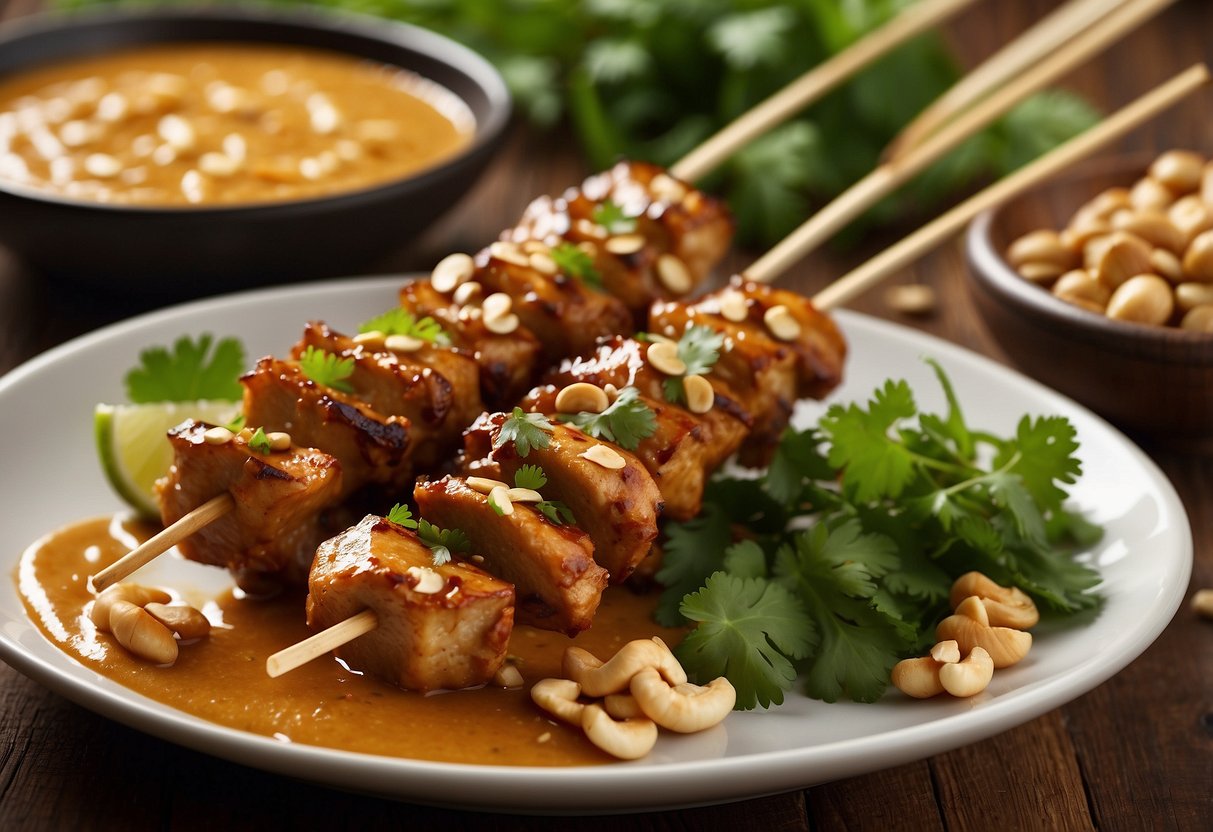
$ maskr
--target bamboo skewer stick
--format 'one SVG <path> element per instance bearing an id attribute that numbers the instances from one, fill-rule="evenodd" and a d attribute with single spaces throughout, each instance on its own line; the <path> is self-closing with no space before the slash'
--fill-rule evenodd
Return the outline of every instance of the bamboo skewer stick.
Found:
<path id="1" fill-rule="evenodd" d="M 896 159 L 921 142 L 951 118 L 1014 77 L 1044 58 L 1081 32 L 1123 4 L 1127 0 L 1071 0 L 1041 20 L 1031 28 L 966 75 L 925 109 L 898 134 L 885 150 L 883 158 L 888 160 Z"/>
<path id="2" fill-rule="evenodd" d="M 100 592 L 109 586 L 122 580 L 197 531 L 231 511 L 236 506 L 233 498 L 225 492 L 201 505 L 130 552 L 114 563 L 92 576 L 91 581 L 94 590 Z"/>
<path id="3" fill-rule="evenodd" d="M 972 4 L 975 0 L 922 0 L 889 22 L 803 75 L 723 128 L 673 165 L 669 172 L 677 178 L 693 182 L 711 171 L 755 138 L 786 120 L 872 62 L 904 42 L 952 16 Z"/>
<path id="4" fill-rule="evenodd" d="M 1093 127 L 1025 167 L 985 189 L 861 266 L 840 278 L 813 298 L 814 305 L 824 311 L 841 305 L 881 282 L 885 277 L 910 263 L 958 231 L 978 214 L 1032 187 L 1126 134 L 1210 81 L 1210 72 L 1204 64 L 1198 64 L 1142 96 Z"/>
<path id="5" fill-rule="evenodd" d="M 1076 38 L 1064 47 L 1012 81 L 1005 87 L 964 113 L 901 157 L 882 164 L 814 215 L 745 270 L 744 277 L 760 282 L 770 282 L 874 204 L 1021 101 L 1088 59 L 1171 4 L 1175 0 L 1140 0 L 1126 5 Z"/>
<path id="6" fill-rule="evenodd" d="M 375 629 L 378 625 L 377 615 L 373 610 L 367 609 L 305 639 L 273 654 L 266 659 L 266 671 L 269 676 L 275 678 L 293 670 Z"/>

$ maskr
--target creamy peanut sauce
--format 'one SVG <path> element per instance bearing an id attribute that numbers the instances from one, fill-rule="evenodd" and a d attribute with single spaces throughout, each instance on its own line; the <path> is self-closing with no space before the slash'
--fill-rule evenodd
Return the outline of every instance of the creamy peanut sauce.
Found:
<path id="1" fill-rule="evenodd" d="M 466 104 L 447 89 L 406 70 L 318 49 L 255 44 L 185 44 L 155 46 L 57 64 L 0 80 L 0 178 L 64 196 L 108 203 L 156 206 L 233 204 L 303 199 L 375 186 L 437 164 L 470 143 L 475 120 Z"/>
<path id="2" fill-rule="evenodd" d="M 509 652 L 521 659 L 519 667 L 528 684 L 514 691 L 490 687 L 425 695 L 405 691 L 352 672 L 335 659 L 320 659 L 275 680 L 265 674 L 265 658 L 310 634 L 305 625 L 303 597 L 294 595 L 270 600 L 240 599 L 228 593 L 203 609 L 214 626 L 208 638 L 181 646 L 178 661 L 171 667 L 154 666 L 131 657 L 109 634 L 98 632 L 86 614 L 93 597 L 87 588 L 87 577 L 125 554 L 132 538 L 146 539 L 155 529 L 119 518 L 97 518 L 70 525 L 33 544 L 22 556 L 16 578 L 27 612 L 48 639 L 78 662 L 147 697 L 212 722 L 281 740 L 380 755 L 462 763 L 551 766 L 598 764 L 613 760 L 590 744 L 578 729 L 548 719 L 529 699 L 529 683 L 559 674 L 563 650 L 573 642 L 605 660 L 629 640 L 658 635 L 672 644 L 681 639 L 681 631 L 658 627 L 651 618 L 657 595 L 640 596 L 620 587 L 607 590 L 592 629 L 571 640 L 560 634 L 519 626 L 514 629 Z"/>

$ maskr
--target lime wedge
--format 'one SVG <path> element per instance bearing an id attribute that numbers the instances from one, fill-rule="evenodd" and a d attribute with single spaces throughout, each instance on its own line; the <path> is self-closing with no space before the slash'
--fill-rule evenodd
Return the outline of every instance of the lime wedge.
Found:
<path id="1" fill-rule="evenodd" d="M 95 440 L 102 468 L 110 484 L 121 498 L 145 517 L 156 519 L 160 513 L 152 490 L 155 481 L 166 473 L 172 462 L 172 449 L 166 438 L 167 431 L 189 418 L 220 424 L 227 424 L 240 413 L 240 403 L 223 401 L 197 401 L 189 402 L 128 405 L 97 404 L 94 415 Z"/>

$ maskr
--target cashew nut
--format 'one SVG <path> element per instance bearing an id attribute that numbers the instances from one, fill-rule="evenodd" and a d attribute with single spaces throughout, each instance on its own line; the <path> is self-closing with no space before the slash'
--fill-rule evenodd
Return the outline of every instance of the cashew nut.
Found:
<path id="1" fill-rule="evenodd" d="M 952 663 L 959 662 L 961 657 L 958 643 L 954 640 L 939 641 L 930 651 L 930 657 L 940 663 Z"/>
<path id="2" fill-rule="evenodd" d="M 962 698 L 972 696 L 985 690 L 990 683 L 996 665 L 989 653 L 981 647 L 974 647 L 966 658 L 960 662 L 945 664 L 938 671 L 940 684 L 951 695 Z"/>
<path id="3" fill-rule="evenodd" d="M 166 603 L 172 599 L 165 591 L 131 583 L 119 583 L 107 588 L 95 599 L 89 612 L 89 617 L 100 631 L 110 632 L 110 613 L 112 605 L 118 601 L 126 601 L 137 606 L 143 606 L 151 602 Z"/>
<path id="4" fill-rule="evenodd" d="M 578 701 L 582 688 L 578 683 L 566 679 L 546 678 L 537 682 L 532 686 L 530 694 L 533 702 L 541 708 L 562 721 L 574 725 L 581 725 L 582 714 L 586 706 Z"/>
<path id="5" fill-rule="evenodd" d="M 1039 623 L 1039 613 L 1031 597 L 1016 587 L 1003 587 L 980 572 L 972 571 L 959 577 L 952 586 L 949 600 L 954 609 L 968 596 L 977 596 L 982 600 L 990 625 L 1025 630 Z"/>
<path id="6" fill-rule="evenodd" d="M 984 649 L 991 656 L 995 669 L 1013 665 L 1026 656 L 1032 644 L 1032 634 L 1009 628 L 992 626 L 981 598 L 969 595 L 956 607 L 955 614 L 943 620 L 937 627 L 936 635 L 939 640 L 955 639 L 963 652 L 968 653 L 978 646 Z"/>
<path id="7" fill-rule="evenodd" d="M 638 718 L 647 718 L 634 696 L 630 693 L 608 694 L 603 700 L 603 707 L 612 718 L 619 720 Z"/>
<path id="8" fill-rule="evenodd" d="M 891 682 L 895 687 L 913 698 L 924 699 L 933 697 L 942 693 L 944 689 L 939 677 L 941 664 L 931 656 L 901 660 L 895 665 L 891 674 Z"/>
<path id="9" fill-rule="evenodd" d="M 599 704 L 585 705 L 581 719 L 581 725 L 586 735 L 595 746 L 621 759 L 637 759 L 644 756 L 655 746 L 657 738 L 657 726 L 652 720 L 639 718 L 617 721 L 611 718 Z"/>
<path id="10" fill-rule="evenodd" d="M 117 600 L 110 607 L 110 628 L 120 645 L 138 657 L 160 664 L 172 664 L 178 656 L 178 644 L 171 632 L 142 608 L 127 601 Z"/>
<path id="11" fill-rule="evenodd" d="M 211 626 L 209 620 L 198 610 L 191 606 L 180 605 L 172 606 L 154 602 L 146 604 L 144 608 L 146 612 L 178 636 L 184 641 L 190 641 L 206 637 L 209 633 Z"/>
<path id="12" fill-rule="evenodd" d="M 726 677 L 719 677 L 705 686 L 684 683 L 672 686 L 664 680 L 656 669 L 649 668 L 641 671 L 631 678 L 630 690 L 644 714 L 662 727 L 681 733 L 693 733 L 716 725 L 726 717 L 736 703 L 736 691 Z"/>
<path id="13" fill-rule="evenodd" d="M 656 639 L 637 639 L 625 645 L 605 664 L 583 648 L 573 647 L 566 649 L 563 665 L 564 675 L 581 685 L 582 691 L 587 696 L 598 697 L 627 690 L 632 677 L 642 670 L 655 667 L 670 684 L 683 684 L 687 682 L 686 673 L 665 644 Z"/>

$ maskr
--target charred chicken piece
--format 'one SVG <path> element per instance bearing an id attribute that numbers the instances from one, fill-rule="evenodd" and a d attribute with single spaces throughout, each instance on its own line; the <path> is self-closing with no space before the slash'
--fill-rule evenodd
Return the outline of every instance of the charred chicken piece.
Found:
<path id="1" fill-rule="evenodd" d="M 554 424 L 547 448 L 533 447 L 524 459 L 512 441 L 502 441 L 501 430 L 508 417 L 501 413 L 485 413 L 466 431 L 464 457 L 471 469 L 486 477 L 494 469 L 501 473 L 498 478 L 511 483 L 522 464 L 539 465 L 545 473 L 552 493 L 559 494 L 593 542 L 595 561 L 609 572 L 611 583 L 622 583 L 646 555 L 657 535 L 657 520 L 663 505 L 661 495 L 652 477 L 634 455 L 564 424 Z M 599 452 L 609 459 L 614 455 L 623 464 L 617 468 L 609 468 L 591 460 Z M 478 464 L 474 461 L 486 458 L 490 463 Z"/>
<path id="2" fill-rule="evenodd" d="M 361 344 L 320 322 L 307 324 L 301 339 L 292 350 L 292 357 L 298 360 L 310 346 L 341 358 L 353 359 L 353 372 L 346 380 L 352 388 L 354 396 L 384 416 L 402 416 L 410 421 L 414 463 L 423 468 L 433 467 L 457 447 L 463 430 L 484 408 L 480 396 L 477 364 L 467 353 L 425 345 L 413 352 L 392 352 L 381 345 L 376 349 Z"/>
<path id="3" fill-rule="evenodd" d="M 536 336 L 523 326 L 507 334 L 497 334 L 488 329 L 474 306 L 455 303 L 451 295 L 436 291 L 429 281 L 413 281 L 400 289 L 400 300 L 403 307 L 418 316 L 430 316 L 437 320 L 451 337 L 454 345 L 471 353 L 478 364 L 481 395 L 492 406 L 503 406 L 514 401 L 531 387 L 540 366 L 543 348 Z M 485 295 L 481 286 L 478 294 L 473 293 L 478 301 Z"/>
<path id="4" fill-rule="evenodd" d="M 177 548 L 190 560 L 228 568 L 248 580 L 261 575 L 276 583 L 303 585 L 317 544 L 335 530 L 328 521 L 329 512 L 343 497 L 342 468 L 335 458 L 317 449 L 292 446 L 289 450 L 264 454 L 250 448 L 244 435 L 218 445 L 206 441 L 203 434 L 213 426 L 190 419 L 167 434 L 173 449 L 173 465 L 155 485 L 163 522 L 167 527 L 209 500 L 226 492 L 234 498 L 234 509 L 180 542 Z"/>
<path id="5" fill-rule="evenodd" d="M 795 293 L 736 278 L 727 287 L 690 304 L 658 302 L 652 306 L 649 329 L 675 339 L 691 325 L 705 325 L 726 336 L 726 346 L 711 374 L 737 392 L 754 419 L 753 436 L 740 457 L 747 465 L 766 465 L 799 397 L 823 398 L 840 383 L 846 354 L 846 344 L 834 321 L 814 308 L 809 300 Z"/>
<path id="6" fill-rule="evenodd" d="M 369 514 L 359 524 L 318 545 L 308 581 L 307 625 L 315 631 L 326 629 L 368 608 L 376 612 L 378 627 L 339 648 L 336 653 L 352 667 L 407 689 L 423 691 L 466 688 L 487 683 L 503 663 L 514 620 L 514 587 L 458 559 L 436 567 L 431 550 L 412 532 L 381 517 Z"/>
<path id="7" fill-rule="evenodd" d="M 579 381 L 589 382 L 601 387 L 611 384 L 618 390 L 635 386 L 640 394 L 650 400 L 665 401 L 665 383 L 669 377 L 652 367 L 646 359 L 648 345 L 627 337 L 616 336 L 602 341 L 594 351 L 584 358 L 566 359 L 554 370 L 545 375 L 543 382 L 560 387 Z M 751 416 L 738 395 L 714 370 L 706 376 L 715 393 L 712 409 L 703 414 L 686 414 L 700 425 L 699 438 L 704 446 L 703 466 L 705 471 L 713 469 L 734 453 L 745 439 L 752 424 Z"/>
<path id="8" fill-rule="evenodd" d="M 530 203 L 517 227 L 504 233 L 502 239 L 518 242 L 535 239 L 554 247 L 563 241 L 592 246 L 595 265 L 607 289 L 642 320 L 650 303 L 655 299 L 687 296 L 698 286 L 729 249 L 733 233 L 733 222 L 724 204 L 651 164 L 624 161 L 556 198 L 543 196 Z"/>
<path id="9" fill-rule="evenodd" d="M 411 427 L 408 419 L 397 416 L 384 416 L 368 405 L 336 390 L 319 385 L 307 378 L 297 365 L 266 356 L 240 379 L 244 387 L 244 413 L 249 426 L 262 426 L 267 431 L 285 431 L 300 445 L 320 447 L 341 463 L 345 495 L 368 485 L 401 488 L 412 479 L 412 462 L 410 457 Z"/>
<path id="10" fill-rule="evenodd" d="M 713 466 L 709 461 L 721 450 L 710 447 L 705 439 L 711 432 L 699 417 L 665 402 L 641 396 L 641 400 L 653 411 L 656 421 L 656 431 L 640 442 L 634 453 L 651 475 L 661 493 L 664 504 L 663 515 L 677 521 L 685 521 L 697 515 L 702 507 L 702 497 L 707 478 Z M 555 402 L 561 388 L 553 385 L 543 385 L 532 390 L 520 403 L 523 410 L 542 413 L 554 417 L 559 411 Z"/>
<path id="11" fill-rule="evenodd" d="M 595 563 L 593 546 L 588 534 L 574 525 L 555 525 L 527 502 L 512 503 L 512 513 L 498 515 L 489 504 L 487 496 L 469 487 L 464 479 L 446 476 L 442 480 L 418 483 L 413 493 L 421 516 L 444 528 L 460 528 L 468 536 L 471 549 L 483 558 L 482 568 L 516 586 L 516 622 L 573 636 L 590 627 L 608 579 L 607 571 Z"/>

